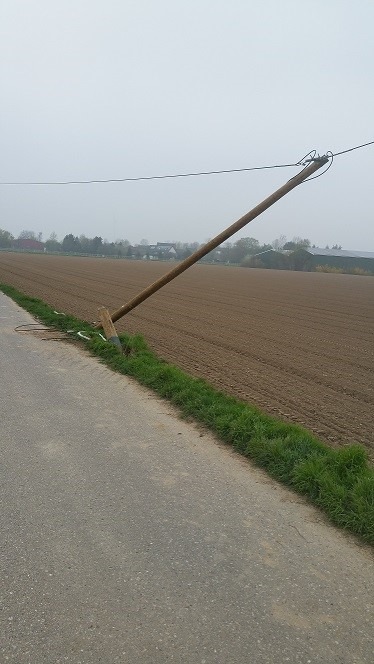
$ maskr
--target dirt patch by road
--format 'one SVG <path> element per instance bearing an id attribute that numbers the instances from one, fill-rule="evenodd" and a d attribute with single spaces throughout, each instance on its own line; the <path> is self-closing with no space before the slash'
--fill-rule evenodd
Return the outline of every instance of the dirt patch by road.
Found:
<path id="1" fill-rule="evenodd" d="M 116 324 L 118 329 L 141 333 L 159 355 L 194 375 L 202 377 L 221 390 L 257 405 L 269 413 L 288 421 L 298 422 L 333 444 L 359 442 L 374 450 L 374 279 L 357 276 L 246 269 L 217 266 L 196 265 Z M 91 321 L 97 319 L 97 307 L 105 304 L 112 312 L 168 270 L 171 264 L 141 261 L 117 260 L 6 253 L 0 253 L 0 280 L 45 301 L 57 309 Z"/>

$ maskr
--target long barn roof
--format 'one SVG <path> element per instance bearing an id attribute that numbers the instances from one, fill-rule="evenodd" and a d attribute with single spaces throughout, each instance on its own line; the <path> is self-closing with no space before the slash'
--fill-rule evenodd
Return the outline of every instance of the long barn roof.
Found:
<path id="1" fill-rule="evenodd" d="M 304 250 L 313 255 L 318 256 L 325 256 L 344 257 L 361 258 L 365 258 L 374 259 L 374 252 L 356 251 L 347 250 L 329 249 L 316 248 L 307 248 Z"/>

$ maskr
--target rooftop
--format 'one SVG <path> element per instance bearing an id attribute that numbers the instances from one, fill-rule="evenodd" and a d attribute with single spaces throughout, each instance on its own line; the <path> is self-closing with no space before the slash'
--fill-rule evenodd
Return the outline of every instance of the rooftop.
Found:
<path id="1" fill-rule="evenodd" d="M 365 258 L 374 259 L 374 252 L 358 251 L 345 250 L 331 249 L 324 249 L 316 247 L 312 248 L 307 248 L 304 250 L 313 255 L 320 256 L 350 257 L 359 258 Z"/>

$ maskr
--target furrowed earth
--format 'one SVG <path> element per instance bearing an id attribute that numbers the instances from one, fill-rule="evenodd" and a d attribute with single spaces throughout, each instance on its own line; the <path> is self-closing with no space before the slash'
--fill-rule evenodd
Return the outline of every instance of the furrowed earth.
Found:
<path id="1" fill-rule="evenodd" d="M 300 424 L 333 445 L 357 442 L 365 445 L 374 457 L 374 278 L 359 276 L 252 269 L 197 264 L 116 323 L 117 330 L 142 334 L 152 349 L 162 358 L 177 365 L 190 374 L 203 378 L 220 390 L 256 405 L 266 412 L 283 420 Z M 98 320 L 97 307 L 104 305 L 112 312 L 170 269 L 174 263 L 9 253 L 0 252 L 0 281 L 41 299 L 56 309 L 89 321 Z"/>

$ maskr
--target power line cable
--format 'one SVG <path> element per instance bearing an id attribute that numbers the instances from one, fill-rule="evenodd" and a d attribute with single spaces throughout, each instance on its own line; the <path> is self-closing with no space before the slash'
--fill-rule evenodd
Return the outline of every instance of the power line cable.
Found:
<path id="1" fill-rule="evenodd" d="M 5 186 L 30 186 L 45 185 L 43 186 L 53 185 L 93 184 L 106 183 L 130 182 L 168 179 L 220 174 L 244 172 L 269 169 L 274 169 L 300 166 L 301 161 L 296 163 L 265 166 L 254 167 L 235 169 L 230 169 L 210 171 L 171 174 L 151 176 L 131 177 L 125 178 L 103 179 L 71 181 L 27 182 L 0 182 L 0 185 Z"/>
<path id="2" fill-rule="evenodd" d="M 148 176 L 104 179 L 82 180 L 60 181 L 11 182 L 0 182 L 0 186 L 55 186 L 68 185 L 99 184 L 158 180 L 183 178 L 222 174 L 256 171 L 295 167 L 302 165 L 320 158 L 316 155 L 316 151 L 312 150 L 296 163 L 270 165 L 233 169 L 229 169 L 171 174 Z M 334 157 L 359 149 L 369 146 L 374 144 L 374 140 L 370 142 L 356 146 L 334 153 L 330 151 L 325 154 L 332 160 L 327 169 L 322 173 L 308 180 L 313 179 L 322 175 L 331 167 Z"/>
<path id="3" fill-rule="evenodd" d="M 370 141 L 370 142 L 360 145 L 350 148 L 343 150 L 339 152 L 333 153 L 332 156 L 335 157 L 352 151 L 355 150 L 374 144 L 374 141 Z"/>

